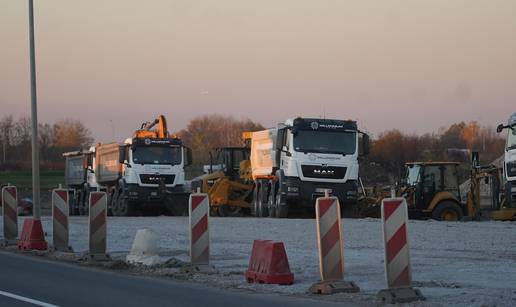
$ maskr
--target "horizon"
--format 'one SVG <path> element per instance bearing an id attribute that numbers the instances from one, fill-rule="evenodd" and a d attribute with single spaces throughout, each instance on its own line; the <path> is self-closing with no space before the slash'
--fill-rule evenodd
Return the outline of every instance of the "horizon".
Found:
<path id="1" fill-rule="evenodd" d="M 495 127 L 516 111 L 516 41 L 512 38 L 516 27 L 516 2 L 499 0 L 485 3 L 434 1 L 428 3 L 357 1 L 342 3 L 330 1 L 263 1 L 259 3 L 231 0 L 191 2 L 157 0 L 150 3 L 123 1 L 75 3 L 56 0 L 35 3 L 36 44 L 39 122 L 53 122 L 65 118 L 80 119 L 98 142 L 112 138 L 114 127 L 116 140 L 130 136 L 141 123 L 162 114 L 166 115 L 171 132 L 181 130 L 194 117 L 213 113 L 251 119 L 267 127 L 296 116 L 356 119 L 360 128 L 376 135 L 386 130 L 396 129 L 409 134 L 431 133 L 459 122 L 477 121 L 480 125 Z M 0 13 L 0 40 L 2 47 L 0 86 L 2 111 L 4 115 L 29 116 L 30 108 L 28 72 L 27 3 L 8 1 Z"/>

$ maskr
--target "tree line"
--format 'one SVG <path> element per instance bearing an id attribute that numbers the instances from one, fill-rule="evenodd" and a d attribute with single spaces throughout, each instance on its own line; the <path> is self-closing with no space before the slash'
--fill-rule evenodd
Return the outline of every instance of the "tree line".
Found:
<path id="1" fill-rule="evenodd" d="M 504 139 L 496 133 L 494 128 L 489 126 L 480 126 L 476 121 L 456 123 L 433 132 L 420 135 L 404 133 L 396 129 L 388 130 L 372 138 L 371 153 L 361 160 L 361 176 L 367 184 L 389 184 L 400 180 L 404 174 L 404 163 L 412 161 L 450 161 L 468 162 L 471 151 L 479 151 L 482 163 L 489 163 L 503 154 Z M 200 115 L 189 121 L 186 127 L 176 133 L 193 152 L 194 166 L 201 169 L 202 165 L 210 162 L 209 152 L 218 147 L 243 146 L 242 132 L 261 130 L 265 128 L 259 123 L 246 118 L 242 119 L 219 114 Z M 85 149 L 92 145 L 94 140 L 90 131 L 79 119 L 63 119 L 52 124 L 44 123 L 39 125 L 40 156 L 42 169 L 64 168 L 63 152 Z M 30 119 L 22 117 L 15 120 L 12 116 L 4 116 L 0 121 L 0 145 L 2 149 L 0 157 L 0 170 L 13 169 L 30 169 L 31 157 L 31 138 Z"/>
<path id="2" fill-rule="evenodd" d="M 63 119 L 52 124 L 46 123 L 40 123 L 38 126 L 38 134 L 40 161 L 40 166 L 42 170 L 55 169 L 64 169 L 64 162 L 62 153 L 88 147 L 92 144 L 94 140 L 91 133 L 80 120 L 70 119 Z M 22 117 L 15 119 L 11 114 L 0 119 L 0 170 L 31 170 L 31 123 L 30 118 Z"/>
<path id="3" fill-rule="evenodd" d="M 497 134 L 495 128 L 488 126 L 480 126 L 476 121 L 455 123 L 448 127 L 443 127 L 434 132 L 421 135 L 407 134 L 395 129 L 389 130 L 380 134 L 373 141 L 370 155 L 364 158 L 361 168 L 361 177 L 369 184 L 391 184 L 399 181 L 404 177 L 405 162 L 436 161 L 449 161 L 462 162 L 459 171 L 459 176 L 465 178 L 469 172 L 471 155 L 472 152 L 479 152 L 480 164 L 488 164 L 503 155 L 505 140 Z"/>

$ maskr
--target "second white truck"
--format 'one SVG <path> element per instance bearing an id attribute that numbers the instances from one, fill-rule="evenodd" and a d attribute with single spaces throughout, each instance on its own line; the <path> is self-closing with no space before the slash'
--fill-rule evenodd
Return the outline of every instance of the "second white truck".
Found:
<path id="1" fill-rule="evenodd" d="M 359 177 L 359 156 L 367 154 L 369 150 L 369 139 L 368 135 L 358 130 L 357 122 L 349 120 L 319 119 L 313 118 L 297 118 L 287 120 L 274 128 L 250 133 L 251 149 L 250 159 L 254 186 L 251 205 L 251 213 L 256 216 L 286 217 L 293 211 L 306 211 L 313 212 L 316 198 L 324 195 L 327 190 L 330 195 L 338 197 L 343 214 L 357 209 L 358 183 Z"/>

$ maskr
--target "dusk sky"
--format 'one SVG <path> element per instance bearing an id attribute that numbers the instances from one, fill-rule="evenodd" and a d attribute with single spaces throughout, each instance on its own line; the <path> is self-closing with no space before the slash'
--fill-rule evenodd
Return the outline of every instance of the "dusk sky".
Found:
<path id="1" fill-rule="evenodd" d="M 516 111 L 516 1 L 488 0 L 369 1 L 319 0 L 153 0 L 149 1 L 109 0 L 70 1 L 60 0 L 36 1 L 35 6 L 39 118 L 42 123 L 65 118 L 81 119 L 99 142 L 111 140 L 113 125 L 118 142 L 131 135 L 139 125 L 161 113 L 165 114 L 173 131 L 183 128 L 191 118 L 201 114 L 218 113 L 250 118 L 269 127 L 294 116 L 357 119 L 360 127 L 374 134 L 394 127 L 409 133 L 429 132 L 458 121 L 478 120 L 481 124 L 495 126 Z M 28 116 L 30 112 L 27 0 L 0 0 L 0 115 Z"/>

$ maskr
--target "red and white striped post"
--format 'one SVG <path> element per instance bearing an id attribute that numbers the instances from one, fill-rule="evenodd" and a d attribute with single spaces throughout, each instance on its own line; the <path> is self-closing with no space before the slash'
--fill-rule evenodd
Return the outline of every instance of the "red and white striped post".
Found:
<path id="1" fill-rule="evenodd" d="M 190 195 L 189 202 L 189 223 L 190 245 L 190 257 L 192 265 L 209 265 L 209 259 L 210 255 L 209 246 L 209 225 L 208 221 L 209 217 L 209 199 L 207 194 L 203 193 L 194 193 Z"/>
<path id="2" fill-rule="evenodd" d="M 67 252 L 71 251 L 69 244 L 69 194 L 67 189 L 63 189 L 59 188 L 52 191 L 52 214 L 53 236 L 53 246 L 55 250 Z"/>
<path id="3" fill-rule="evenodd" d="M 385 248 L 385 264 L 386 280 L 388 289 L 382 290 L 378 293 L 380 299 L 388 303 L 401 303 L 424 299 L 419 290 L 412 288 L 412 280 L 408 238 L 408 212 L 406 200 L 403 198 L 388 198 L 382 200 L 381 212 L 384 244 Z"/>
<path id="4" fill-rule="evenodd" d="M 315 294 L 330 294 L 340 292 L 357 292 L 360 290 L 356 283 L 343 281 L 344 273 L 344 265 L 341 218 L 339 200 L 335 197 L 329 197 L 327 192 L 326 196 L 317 198 L 316 203 L 316 212 L 317 240 L 319 255 L 319 262 L 321 281 L 312 285 L 309 291 Z"/>
<path id="5" fill-rule="evenodd" d="M 91 259 L 104 260 L 108 258 L 106 253 L 107 229 L 107 194 L 104 192 L 97 191 L 89 193 L 89 255 Z"/>
<path id="6" fill-rule="evenodd" d="M 6 245 L 16 245 L 18 236 L 18 208 L 17 204 L 18 204 L 17 190 L 15 186 L 8 185 L 2 188 L 2 207 L 3 221 L 4 243 Z"/>

